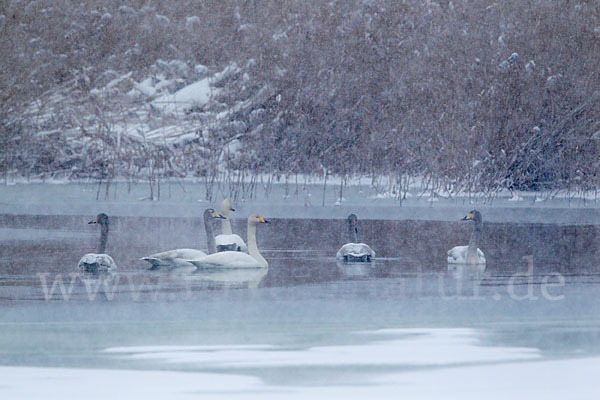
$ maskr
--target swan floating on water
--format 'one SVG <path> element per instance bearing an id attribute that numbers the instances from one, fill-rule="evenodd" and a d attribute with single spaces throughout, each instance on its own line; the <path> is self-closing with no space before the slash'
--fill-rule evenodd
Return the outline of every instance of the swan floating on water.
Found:
<path id="1" fill-rule="evenodd" d="M 256 226 L 260 223 L 270 223 L 255 213 L 249 215 L 247 228 L 248 234 L 248 254 L 236 251 L 230 251 L 220 252 L 189 260 L 188 261 L 199 268 L 264 268 L 268 267 L 268 263 L 260 253 L 258 249 L 256 238 Z"/>
<path id="2" fill-rule="evenodd" d="M 453 264 L 486 264 L 486 260 L 483 251 L 478 248 L 482 233 L 482 216 L 480 212 L 476 210 L 472 210 L 461 220 L 466 220 L 473 221 L 473 229 L 470 241 L 467 246 L 457 246 L 448 251 L 448 263 Z"/>
<path id="3" fill-rule="evenodd" d="M 247 252 L 248 250 L 247 246 L 243 239 L 238 234 L 233 234 L 229 218 L 228 219 L 229 211 L 235 211 L 228 197 L 221 202 L 221 214 L 226 218 L 221 220 L 222 234 L 216 236 L 215 239 L 217 252 L 230 251 L 238 251 Z"/>
<path id="4" fill-rule="evenodd" d="M 98 253 L 88 253 L 83 256 L 78 263 L 77 267 L 80 272 L 108 272 L 116 270 L 117 266 L 111 256 L 105 254 L 105 250 L 107 242 L 109 229 L 109 219 L 107 215 L 103 213 L 100 213 L 91 221 L 87 224 L 99 224 L 101 228 L 100 233 L 100 241 L 98 251 Z"/>
<path id="5" fill-rule="evenodd" d="M 152 268 L 158 268 L 162 266 L 170 267 L 187 266 L 191 266 L 186 260 L 199 258 L 207 255 L 204 251 L 186 248 L 181 248 L 157 253 L 140 259 L 148 262 L 152 264 Z M 204 210 L 203 216 L 205 231 L 207 239 L 208 249 L 209 253 L 216 253 L 217 251 L 213 230 L 212 220 L 217 219 L 225 219 L 225 217 L 221 215 L 211 208 Z"/>
<path id="6" fill-rule="evenodd" d="M 350 214 L 347 219 L 348 221 L 348 233 L 350 242 L 342 246 L 338 251 L 336 255 L 336 259 L 341 259 L 346 262 L 371 262 L 375 257 L 375 253 L 367 244 L 361 243 L 357 243 L 358 241 L 357 216 L 354 214 Z"/>

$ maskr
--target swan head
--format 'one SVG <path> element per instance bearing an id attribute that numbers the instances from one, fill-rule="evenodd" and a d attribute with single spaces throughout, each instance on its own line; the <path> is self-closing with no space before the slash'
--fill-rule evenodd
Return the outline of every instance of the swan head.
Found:
<path id="1" fill-rule="evenodd" d="M 248 223 L 254 225 L 256 225 L 260 223 L 269 223 L 271 222 L 267 220 L 260 216 L 256 213 L 252 213 L 248 218 Z"/>
<path id="2" fill-rule="evenodd" d="M 476 223 L 478 223 L 482 222 L 482 217 L 481 213 L 477 210 L 471 210 L 466 216 L 461 219 L 464 220 L 472 220 Z"/>
<path id="3" fill-rule="evenodd" d="M 221 203 L 221 213 L 224 215 L 228 215 L 226 214 L 230 211 L 235 211 L 235 210 L 232 205 L 230 198 L 225 198 Z"/>
<path id="4" fill-rule="evenodd" d="M 109 224 L 109 220 L 108 216 L 104 213 L 100 213 L 93 219 L 87 224 L 94 224 L 107 225 Z"/>
<path id="5" fill-rule="evenodd" d="M 209 208 L 204 211 L 204 218 L 207 219 L 213 218 L 216 219 L 225 219 L 227 218 L 217 212 L 214 209 L 210 208 Z"/>

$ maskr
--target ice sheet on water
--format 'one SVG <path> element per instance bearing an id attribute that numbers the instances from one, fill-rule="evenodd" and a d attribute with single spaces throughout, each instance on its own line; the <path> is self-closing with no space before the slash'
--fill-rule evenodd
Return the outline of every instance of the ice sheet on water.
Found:
<path id="1" fill-rule="evenodd" d="M 133 399 L 142 398 L 146 400 L 157 399 L 192 399 L 194 393 L 203 393 L 240 394 L 260 388 L 260 380 L 256 378 L 229 374 L 187 373 L 176 372 L 90 369 L 11 367 L 0 367 L 0 397 L 7 399 L 32 399 L 36 398 L 53 399 L 73 399 L 77 398 L 94 399 Z"/>
<path id="2" fill-rule="evenodd" d="M 596 394 L 596 372 L 600 367 L 600 358 L 549 360 L 543 359 L 529 349 L 483 347 L 477 341 L 478 331 L 471 329 L 390 329 L 377 331 L 360 332 L 361 335 L 377 337 L 395 336 L 403 339 L 374 342 L 373 346 L 381 346 L 374 354 L 361 345 L 334 346 L 292 351 L 256 346 L 154 346 L 113 348 L 110 352 L 121 355 L 128 351 L 138 354 L 154 354 L 166 351 L 183 354 L 204 353 L 202 368 L 209 372 L 178 372 L 161 370 L 44 368 L 0 366 L 0 397 L 5 398 L 46 398 L 129 399 L 133 398 L 156 399 L 180 399 L 204 395 L 212 398 L 277 399 L 282 397 L 296 399 L 326 398 L 341 399 L 365 398 L 392 399 L 402 398 L 421 399 L 459 398 L 464 399 L 528 399 L 532 398 L 559 399 L 569 398 L 592 399 Z M 258 377 L 265 368 L 284 365 L 292 368 L 286 373 L 296 375 L 307 359 L 301 354 L 306 354 L 317 363 L 329 358 L 323 365 L 335 366 L 337 360 L 353 361 L 346 368 L 338 370 L 339 374 L 352 373 L 353 378 L 340 381 L 334 376 L 328 381 L 307 385 L 300 384 L 296 381 L 281 381 Z M 419 359 L 419 354 L 423 354 L 425 363 L 416 368 L 380 371 L 366 368 L 380 366 L 376 359 L 381 357 L 384 363 L 396 357 L 399 364 L 408 358 Z M 229 362 L 236 370 L 219 369 L 219 373 L 212 372 L 216 364 L 224 360 L 251 355 L 256 359 L 255 353 L 263 353 L 265 357 L 240 369 L 239 362 Z M 272 364 L 273 351 L 284 363 Z M 395 341 L 405 341 L 407 345 L 398 347 Z M 448 357 L 447 348 L 452 348 L 452 357 Z"/>
<path id="3" fill-rule="evenodd" d="M 168 363 L 182 363 L 217 369 L 226 368 L 245 368 L 327 366 L 373 366 L 382 365 L 403 367 L 410 366 L 439 366 L 483 362 L 487 363 L 537 359 L 541 357 L 536 348 L 486 347 L 480 345 L 481 332 L 471 329 L 402 329 L 370 332 L 365 334 L 387 335 L 387 340 L 369 341 L 363 344 L 330 346 L 320 346 L 300 349 L 277 348 L 268 346 L 240 347 L 207 346 L 197 347 L 171 347 L 167 346 L 106 349 L 106 353 L 117 353 L 125 359 L 144 360 L 156 360 Z"/>

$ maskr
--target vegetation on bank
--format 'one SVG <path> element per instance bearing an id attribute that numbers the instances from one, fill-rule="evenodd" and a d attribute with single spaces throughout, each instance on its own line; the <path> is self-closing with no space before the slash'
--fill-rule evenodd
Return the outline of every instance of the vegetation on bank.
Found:
<path id="1" fill-rule="evenodd" d="M 114 177 L 148 181 L 153 191 L 164 177 L 201 177 L 210 186 L 222 181 L 234 188 L 265 176 L 287 180 L 298 174 L 346 179 L 359 176 L 394 177 L 400 193 L 405 177 L 423 177 L 434 191 L 494 193 L 502 189 L 588 191 L 600 187 L 600 4 L 592 1 L 544 0 L 457 0 L 453 1 L 383 0 L 312 2 L 289 0 L 148 2 L 144 1 L 71 2 L 66 0 L 12 1 L 0 3 L 0 172 L 7 180 L 12 176 L 95 178 L 109 186 Z M 191 105 L 178 115 L 156 109 L 157 94 L 135 92 L 148 76 L 155 82 L 166 82 L 160 93 L 172 93 L 201 79 L 210 78 L 212 95 L 209 102 Z"/>

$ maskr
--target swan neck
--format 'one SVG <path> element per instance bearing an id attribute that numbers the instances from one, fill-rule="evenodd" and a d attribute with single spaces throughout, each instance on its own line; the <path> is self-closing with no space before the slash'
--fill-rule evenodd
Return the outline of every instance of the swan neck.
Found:
<path id="1" fill-rule="evenodd" d="M 212 221 L 212 217 L 208 215 L 204 215 L 204 221 L 205 231 L 207 239 L 208 253 L 212 254 L 217 252 L 215 239 L 213 231 Z"/>
<path id="2" fill-rule="evenodd" d="M 248 223 L 247 231 L 248 239 L 248 243 L 247 243 L 249 254 L 254 257 L 256 253 L 260 254 L 258 250 L 257 242 L 256 237 L 256 225 L 254 224 Z"/>
<path id="3" fill-rule="evenodd" d="M 474 221 L 474 227 L 472 232 L 467 254 L 477 254 L 477 249 L 478 249 L 482 234 L 482 225 L 481 221 Z"/>
<path id="4" fill-rule="evenodd" d="M 248 241 L 247 245 L 248 249 L 248 254 L 257 260 L 261 265 L 266 267 L 268 264 L 264 258 L 260 253 L 258 247 L 256 237 L 256 224 L 249 222 L 247 228 L 247 236 Z"/>
<path id="5" fill-rule="evenodd" d="M 232 234 L 232 230 L 231 226 L 230 221 L 226 212 L 222 212 L 222 215 L 228 218 L 226 219 L 221 219 L 221 224 L 222 234 L 226 235 L 230 235 Z"/>
<path id="6" fill-rule="evenodd" d="M 98 254 L 104 254 L 105 252 L 106 247 L 107 243 L 108 235 L 109 228 L 107 224 L 102 224 L 101 227 L 100 240 L 98 250 Z"/>
<path id="7" fill-rule="evenodd" d="M 357 230 L 355 223 L 349 219 L 348 224 L 348 239 L 350 243 L 358 243 Z"/>

